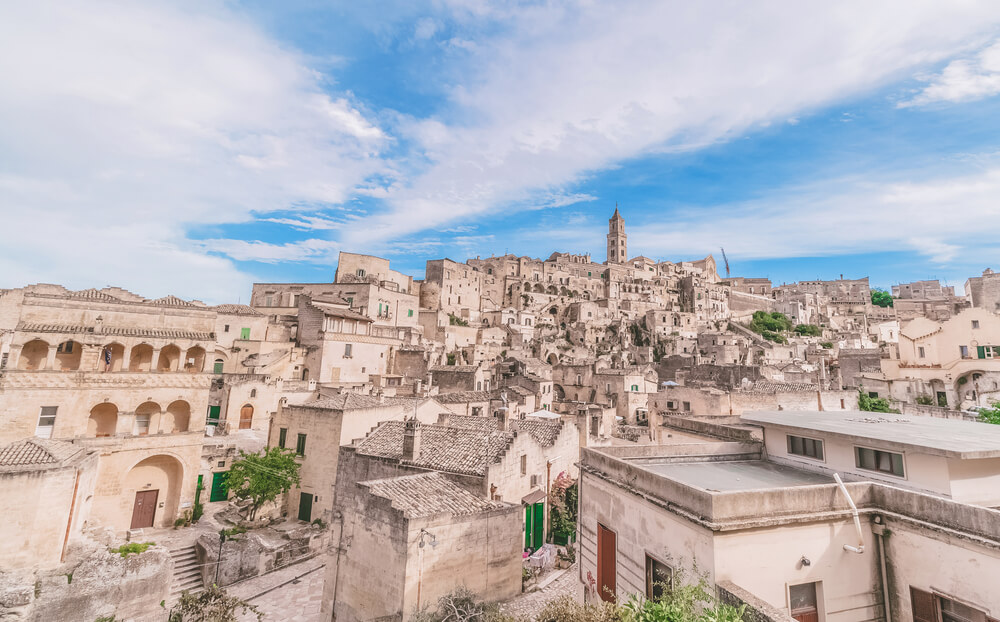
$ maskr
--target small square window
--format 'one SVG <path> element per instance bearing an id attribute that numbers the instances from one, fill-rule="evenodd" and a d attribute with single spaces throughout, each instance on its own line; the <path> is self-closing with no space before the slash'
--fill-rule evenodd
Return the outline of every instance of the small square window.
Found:
<path id="1" fill-rule="evenodd" d="M 224 460 L 222 461 L 218 461 L 217 464 L 218 467 L 223 467 L 225 466 L 225 462 Z"/>
<path id="2" fill-rule="evenodd" d="M 980 327 L 980 323 L 979 320 L 973 320 L 971 321 L 972 327 L 973 329 L 977 329 Z"/>
<path id="3" fill-rule="evenodd" d="M 224 324 L 224 328 L 223 332 L 224 332 L 228 333 L 230 329 L 230 325 L 226 324 L 225 326 Z"/>
<path id="4" fill-rule="evenodd" d="M 527 457 L 525 453 L 520 456 L 520 468 L 522 476 L 527 474 Z"/>
<path id="5" fill-rule="evenodd" d="M 925 349 L 923 346 L 919 346 L 921 347 L 918 347 L 918 354 L 919 358 L 925 358 Z"/>

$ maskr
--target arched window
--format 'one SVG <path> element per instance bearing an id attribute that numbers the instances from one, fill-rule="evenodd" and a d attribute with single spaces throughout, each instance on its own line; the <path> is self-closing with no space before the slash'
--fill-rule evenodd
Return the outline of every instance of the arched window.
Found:
<path id="1" fill-rule="evenodd" d="M 223 373 L 225 361 L 221 358 L 217 358 L 214 362 L 213 371 L 214 374 L 219 375 Z"/>
<path id="2" fill-rule="evenodd" d="M 250 396 L 251 398 L 255 398 L 257 395 L 257 391 L 254 387 L 254 389 L 251 389 Z"/>

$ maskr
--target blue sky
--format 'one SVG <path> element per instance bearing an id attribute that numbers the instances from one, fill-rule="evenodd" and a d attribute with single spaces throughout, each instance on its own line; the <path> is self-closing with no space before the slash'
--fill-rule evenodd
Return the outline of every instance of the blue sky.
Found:
<path id="1" fill-rule="evenodd" d="M 787 1 L 752 7 L 746 3 L 461 1 L 349 3 L 302 0 L 286 2 L 41 2 L 0 8 L 0 192 L 0 205 L 8 230 L 43 233 L 11 237 L 0 249 L 0 288 L 51 281 L 78 288 L 119 284 L 150 297 L 170 293 L 216 302 L 247 299 L 252 281 L 330 281 L 339 250 L 385 255 L 396 268 L 421 277 L 425 260 L 445 256 L 457 259 L 509 252 L 546 258 L 552 251 L 589 252 L 602 262 L 607 221 L 617 202 L 626 220 L 631 254 L 678 261 L 726 251 L 735 274 L 789 282 L 802 279 L 870 276 L 875 286 L 934 277 L 960 287 L 966 278 L 1000 265 L 1000 9 L 995 2 L 847 2 L 820 8 Z"/>

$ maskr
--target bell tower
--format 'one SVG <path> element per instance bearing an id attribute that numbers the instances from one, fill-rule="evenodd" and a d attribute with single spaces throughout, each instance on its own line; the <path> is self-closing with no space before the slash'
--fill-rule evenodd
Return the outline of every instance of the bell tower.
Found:
<path id="1" fill-rule="evenodd" d="M 628 261 L 627 248 L 627 236 L 624 230 L 624 220 L 619 213 L 618 208 L 616 203 L 615 211 L 613 215 L 609 220 L 609 232 L 607 236 L 607 263 L 612 263 L 623 264 Z"/>

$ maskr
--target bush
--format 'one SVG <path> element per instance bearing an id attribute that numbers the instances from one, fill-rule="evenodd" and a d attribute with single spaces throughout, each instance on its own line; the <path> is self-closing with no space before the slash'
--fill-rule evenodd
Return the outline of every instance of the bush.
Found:
<path id="1" fill-rule="evenodd" d="M 478 601 L 475 595 L 468 588 L 460 587 L 440 598 L 436 609 L 425 609 L 416 611 L 410 619 L 414 622 L 515 622 L 513 617 L 502 614 L 497 604 L 485 604 Z"/>
<path id="2" fill-rule="evenodd" d="M 930 396 L 924 395 L 919 395 L 915 400 L 918 405 L 934 405 L 934 400 Z"/>
<path id="3" fill-rule="evenodd" d="M 899 411 L 891 408 L 887 399 L 878 397 L 872 397 L 860 390 L 858 400 L 859 410 L 865 411 L 887 413 L 899 413 Z"/>
<path id="4" fill-rule="evenodd" d="M 792 330 L 793 326 L 792 322 L 785 314 L 778 312 L 774 312 L 768 313 L 764 311 L 756 311 L 753 315 L 750 325 L 750 329 L 762 335 L 766 332 L 775 333 L 779 333 Z"/>
<path id="5" fill-rule="evenodd" d="M 826 341 L 827 342 L 822 342 L 819 344 L 822 348 L 827 349 L 833 349 L 833 344 L 832 342 Z"/>
<path id="6" fill-rule="evenodd" d="M 993 402 L 990 407 L 981 408 L 978 412 L 978 421 L 987 423 L 1000 425 L 1000 403 L 996 402 Z"/>
<path id="7" fill-rule="evenodd" d="M 465 326 L 465 327 L 469 326 L 468 321 L 453 314 L 449 314 L 449 321 L 450 325 L 455 326 Z"/>
<path id="8" fill-rule="evenodd" d="M 263 621 L 263 614 L 254 606 L 236 597 L 230 596 L 223 588 L 213 585 L 205 590 L 195 595 L 190 594 L 186 589 L 182 594 L 180 599 L 169 612 L 168 622 L 238 622 L 237 611 L 241 611 L 245 615 L 249 613 L 254 615 L 259 622 Z"/>
<path id="9" fill-rule="evenodd" d="M 871 300 L 874 305 L 885 308 L 893 306 L 893 298 L 887 291 L 875 288 L 871 290 Z"/>
<path id="10" fill-rule="evenodd" d="M 117 548 L 110 549 L 110 552 L 119 554 L 123 558 L 124 558 L 131 554 L 140 554 L 144 552 L 150 547 L 155 545 L 155 542 L 129 542 Z"/>
<path id="11" fill-rule="evenodd" d="M 794 332 L 801 336 L 821 336 L 822 332 L 818 326 L 811 324 L 799 324 L 794 327 Z"/>

